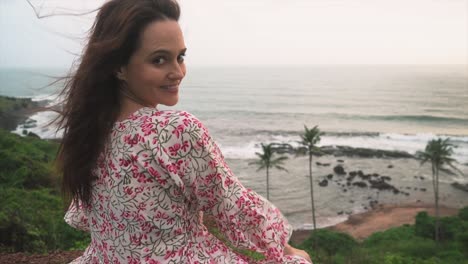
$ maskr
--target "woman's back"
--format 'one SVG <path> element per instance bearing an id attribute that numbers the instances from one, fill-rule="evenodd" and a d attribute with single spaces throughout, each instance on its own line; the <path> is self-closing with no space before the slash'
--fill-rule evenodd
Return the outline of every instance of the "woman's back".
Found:
<path id="1" fill-rule="evenodd" d="M 72 207 L 65 217 L 66 221 L 75 227 L 90 231 L 92 240 L 83 257 L 75 262 L 112 263 L 181 263 L 251 263 L 252 261 L 231 251 L 225 244 L 210 234 L 199 219 L 199 212 L 214 216 L 220 230 L 233 245 L 240 248 L 254 250 L 263 254 L 273 263 L 308 263 L 298 257 L 283 257 L 283 247 L 289 238 L 291 230 L 287 222 L 276 208 L 254 192 L 243 187 L 225 163 L 221 153 L 203 125 L 193 116 L 185 112 L 173 111 L 159 111 L 153 108 L 141 108 L 127 119 L 116 123 L 104 150 L 99 157 L 97 165 L 93 172 L 96 179 L 93 183 L 91 205 L 85 209 L 79 210 Z"/>

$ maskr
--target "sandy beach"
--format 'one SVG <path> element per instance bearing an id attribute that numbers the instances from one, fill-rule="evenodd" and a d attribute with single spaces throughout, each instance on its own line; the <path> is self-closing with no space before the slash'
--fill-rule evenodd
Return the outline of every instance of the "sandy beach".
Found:
<path id="1" fill-rule="evenodd" d="M 348 220 L 333 226 L 327 227 L 332 230 L 346 233 L 360 241 L 366 238 L 375 232 L 384 231 L 391 228 L 401 226 L 405 224 L 414 224 L 416 215 L 422 211 L 427 211 L 429 215 L 435 215 L 435 210 L 434 205 L 417 203 L 410 203 L 412 204 L 393 205 L 389 204 L 385 205 L 380 205 L 370 211 L 350 216 Z M 295 230 L 291 238 L 291 242 L 298 245 L 310 236 L 311 230 Z M 452 216 L 458 213 L 459 209 L 442 206 L 440 208 L 440 216 Z"/>

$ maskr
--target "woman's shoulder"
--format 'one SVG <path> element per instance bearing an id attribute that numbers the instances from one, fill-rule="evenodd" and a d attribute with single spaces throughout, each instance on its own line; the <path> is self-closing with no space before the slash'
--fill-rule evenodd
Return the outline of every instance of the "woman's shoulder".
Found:
<path id="1" fill-rule="evenodd" d="M 140 118 L 144 119 L 149 117 L 159 119 L 181 120 L 187 120 L 199 122 L 201 121 L 194 115 L 193 114 L 186 111 L 180 110 L 159 110 L 155 108 L 144 108 L 146 109 L 142 109 Z"/>
<path id="2" fill-rule="evenodd" d="M 135 117 L 141 122 L 146 123 L 154 123 L 154 122 L 159 124 L 167 129 L 171 127 L 180 129 L 180 126 L 187 127 L 191 127 L 195 126 L 199 128 L 205 129 L 205 128 L 201 121 L 194 115 L 186 111 L 180 110 L 159 110 L 155 108 L 145 108 L 140 110 L 139 116 Z"/>

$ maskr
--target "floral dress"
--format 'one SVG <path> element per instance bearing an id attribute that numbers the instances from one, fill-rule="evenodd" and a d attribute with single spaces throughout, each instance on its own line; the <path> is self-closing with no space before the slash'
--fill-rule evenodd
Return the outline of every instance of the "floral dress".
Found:
<path id="1" fill-rule="evenodd" d="M 73 227 L 90 232 L 92 241 L 82 256 L 76 259 L 72 263 L 229 263 L 310 263 L 298 256 L 283 256 L 283 250 L 292 232 L 291 226 L 276 207 L 255 192 L 244 187 L 234 175 L 225 162 L 222 154 L 204 126 L 197 118 L 187 112 L 170 110 L 164 111 L 146 107 L 132 114 L 128 119 L 115 123 L 109 140 L 92 173 L 97 178 L 93 181 L 91 202 L 89 206 L 71 205 L 65 216 L 65 221 Z M 223 242 L 211 234 L 200 220 L 200 211 L 213 218 L 219 231 L 225 238 Z M 257 260 L 234 251 L 231 247 L 258 252 L 264 256 L 264 260 Z"/>

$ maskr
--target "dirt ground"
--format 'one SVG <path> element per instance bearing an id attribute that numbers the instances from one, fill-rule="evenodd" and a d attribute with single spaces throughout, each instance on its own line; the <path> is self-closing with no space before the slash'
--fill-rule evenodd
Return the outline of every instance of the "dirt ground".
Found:
<path id="1" fill-rule="evenodd" d="M 374 232 L 383 231 L 393 227 L 397 227 L 406 224 L 414 224 L 417 213 L 421 211 L 427 211 L 431 215 L 435 215 L 435 208 L 431 205 L 426 205 L 417 203 L 419 204 L 397 205 L 382 205 L 375 209 L 367 212 L 350 216 L 348 220 L 328 228 L 337 231 L 344 232 L 349 234 L 358 240 L 362 240 L 369 236 Z M 291 238 L 292 243 L 299 244 L 310 236 L 310 230 L 295 230 Z M 459 209 L 444 207 L 440 207 L 440 216 L 452 216 L 458 213 Z"/>

